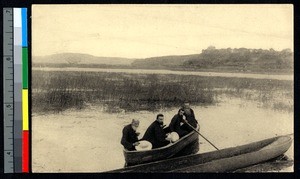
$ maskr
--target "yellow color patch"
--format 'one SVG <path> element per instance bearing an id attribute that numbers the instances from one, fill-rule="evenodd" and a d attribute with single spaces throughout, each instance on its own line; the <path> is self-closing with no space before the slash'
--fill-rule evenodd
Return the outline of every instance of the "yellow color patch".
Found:
<path id="1" fill-rule="evenodd" d="M 26 130 L 30 129 L 29 128 L 28 123 L 28 89 L 22 89 L 22 115 L 23 127 L 23 131 Z"/>

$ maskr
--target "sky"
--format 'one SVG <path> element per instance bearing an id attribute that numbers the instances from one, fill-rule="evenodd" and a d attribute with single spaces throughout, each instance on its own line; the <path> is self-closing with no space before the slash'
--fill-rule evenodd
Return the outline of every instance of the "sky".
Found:
<path id="1" fill-rule="evenodd" d="M 62 53 L 83 53 L 96 56 L 109 57 L 144 58 L 157 56 L 176 55 L 198 54 L 211 45 L 217 48 L 256 48 L 281 50 L 287 48 L 293 49 L 293 5 L 284 5 L 275 4 L 271 5 L 32 5 L 32 56 L 41 56 Z"/>

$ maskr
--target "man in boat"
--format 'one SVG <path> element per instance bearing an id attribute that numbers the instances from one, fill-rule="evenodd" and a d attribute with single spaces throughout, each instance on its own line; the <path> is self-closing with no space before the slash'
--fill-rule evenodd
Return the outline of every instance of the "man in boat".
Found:
<path id="1" fill-rule="evenodd" d="M 123 129 L 122 133 L 123 133 L 121 141 L 121 143 L 124 147 L 126 149 L 130 151 L 135 150 L 135 146 L 139 145 L 138 138 L 139 133 L 137 132 L 136 131 L 139 126 L 139 120 L 133 118 L 131 124 L 125 126 Z"/>
<path id="2" fill-rule="evenodd" d="M 184 113 L 183 119 L 187 119 L 186 120 L 189 124 L 195 128 L 197 127 L 198 122 L 195 117 L 194 112 L 191 108 L 189 102 L 187 101 L 185 101 L 181 109 L 185 112 Z M 182 129 L 187 131 L 190 132 L 193 130 L 190 126 L 185 123 L 181 126 Z"/>
<path id="3" fill-rule="evenodd" d="M 184 124 L 183 117 L 184 119 L 184 111 L 181 107 L 181 109 L 179 109 L 178 113 L 173 117 L 169 125 L 170 131 L 173 132 L 177 132 L 180 138 L 181 137 L 182 137 L 189 133 L 188 129 L 187 131 L 184 127 L 182 127 Z"/>
<path id="4" fill-rule="evenodd" d="M 153 148 L 157 148 L 162 147 L 169 144 L 171 142 L 167 139 L 167 135 L 166 132 L 163 130 L 164 126 L 164 122 L 163 124 L 164 119 L 164 115 L 162 114 L 158 114 L 155 121 L 149 126 L 144 135 L 142 140 L 146 140 L 150 142 L 151 142 Z"/>

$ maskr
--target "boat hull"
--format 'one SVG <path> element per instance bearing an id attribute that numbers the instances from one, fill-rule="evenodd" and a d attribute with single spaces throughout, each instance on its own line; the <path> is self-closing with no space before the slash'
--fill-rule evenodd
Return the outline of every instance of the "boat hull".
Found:
<path id="1" fill-rule="evenodd" d="M 145 151 L 131 151 L 123 150 L 123 153 L 125 158 L 126 166 L 130 166 L 157 161 L 170 158 L 176 155 L 176 156 L 180 156 L 194 154 L 198 152 L 199 150 L 199 137 L 197 133 L 193 131 L 187 135 L 183 137 L 178 141 L 176 143 L 159 148 Z"/>
<path id="2" fill-rule="evenodd" d="M 172 172 L 198 172 L 196 173 L 203 172 L 212 172 L 216 173 L 221 172 L 225 172 L 232 171 L 237 169 L 246 167 L 259 163 L 264 162 L 277 157 L 281 155 L 287 151 L 290 147 L 292 141 L 287 138 L 288 139 L 284 142 L 276 145 L 271 144 L 257 151 L 252 152 L 243 154 L 236 156 L 221 159 L 215 160 L 201 164 L 173 170 L 169 171 Z"/>
<path id="3" fill-rule="evenodd" d="M 243 145 L 200 154 L 196 154 L 174 158 L 168 159 L 161 161 L 153 162 L 111 171 L 110 172 L 126 173 L 131 172 L 141 172 L 145 173 L 152 172 L 225 172 L 230 171 L 249 166 L 269 160 L 281 155 L 287 151 L 290 148 L 292 141 L 291 137 L 287 136 L 281 136 L 279 137 L 270 138 L 264 140 Z"/>

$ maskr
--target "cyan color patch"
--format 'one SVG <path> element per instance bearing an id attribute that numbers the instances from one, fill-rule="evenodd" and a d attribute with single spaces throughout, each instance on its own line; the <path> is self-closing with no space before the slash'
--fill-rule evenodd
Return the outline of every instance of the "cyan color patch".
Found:
<path id="1" fill-rule="evenodd" d="M 26 47 L 28 46 L 27 39 L 27 8 L 22 8 L 21 12 L 22 10 L 22 47 Z"/>

